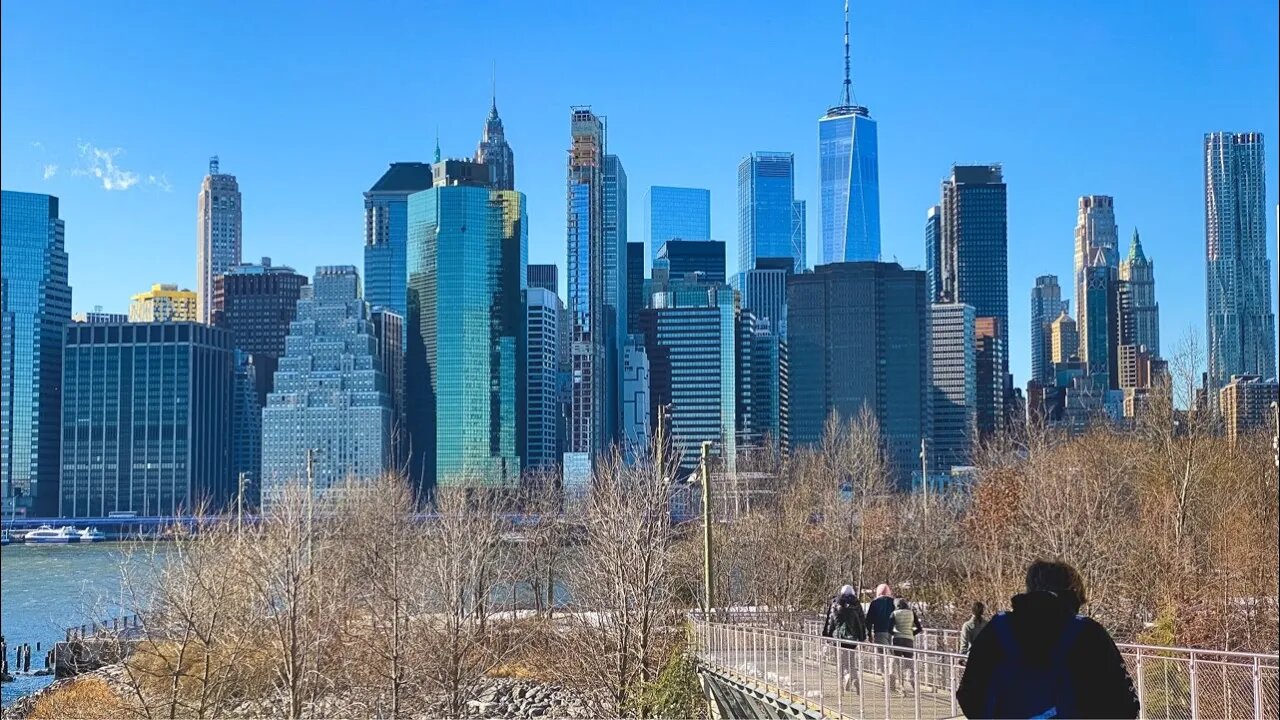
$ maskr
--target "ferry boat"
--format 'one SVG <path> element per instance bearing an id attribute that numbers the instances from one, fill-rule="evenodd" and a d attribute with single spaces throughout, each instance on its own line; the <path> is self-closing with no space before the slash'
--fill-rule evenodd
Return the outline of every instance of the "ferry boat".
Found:
<path id="1" fill-rule="evenodd" d="M 38 528 L 27 533 L 24 537 L 25 544 L 60 544 L 75 543 L 81 541 L 81 534 L 72 526 L 65 526 L 56 529 L 49 525 L 43 525 Z"/>
<path id="2" fill-rule="evenodd" d="M 87 528 L 78 531 L 80 542 L 85 543 L 97 542 L 106 540 L 107 538 L 106 534 L 96 528 Z"/>

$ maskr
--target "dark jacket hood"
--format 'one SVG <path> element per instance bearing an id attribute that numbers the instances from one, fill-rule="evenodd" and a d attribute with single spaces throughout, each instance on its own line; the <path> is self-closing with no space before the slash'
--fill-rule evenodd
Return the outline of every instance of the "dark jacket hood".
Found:
<path id="1" fill-rule="evenodd" d="M 1013 611 L 1011 616 L 1013 635 L 1027 660 L 1033 662 L 1048 662 L 1049 656 L 1059 642 L 1065 625 L 1076 613 L 1073 607 L 1053 593 L 1041 591 L 1019 594 L 1012 598 Z"/>

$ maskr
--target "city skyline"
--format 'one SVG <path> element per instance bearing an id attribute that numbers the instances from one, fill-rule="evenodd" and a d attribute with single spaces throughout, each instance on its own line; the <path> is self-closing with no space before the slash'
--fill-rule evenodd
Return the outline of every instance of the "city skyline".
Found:
<path id="1" fill-rule="evenodd" d="M 956 9 L 942 8 L 928 22 L 912 25 L 894 9 L 854 6 L 851 21 L 854 87 L 880 124 L 879 157 L 883 259 L 923 268 L 918 213 L 936 201 L 936 181 L 953 161 L 988 160 L 1004 164 L 1010 188 L 1010 365 L 1019 386 L 1029 377 L 1028 309 L 1022 299 L 1036 276 L 1047 273 L 1070 278 L 1072 210 L 1076 196 L 1092 193 L 1111 194 L 1123 208 L 1120 233 L 1142 226 L 1147 254 L 1161 264 L 1161 285 L 1187 291 L 1161 300 L 1161 333 L 1170 347 L 1191 327 L 1204 340 L 1202 135 L 1216 130 L 1259 131 L 1276 137 L 1274 35 L 1233 26 L 1231 48 L 1221 41 L 1194 45 L 1169 70 L 1179 81 L 1122 82 L 1181 47 L 1196 24 L 1222 21 L 1186 8 L 1150 17 L 1121 7 L 1095 13 L 1097 34 L 1119 40 L 1139 21 L 1154 23 L 1123 52 L 1106 46 L 1089 59 L 1073 51 L 1054 61 L 1046 54 L 1065 49 L 1065 40 L 1045 31 L 1018 39 L 1014 29 L 998 31 L 1028 73 L 1040 73 L 1046 82 L 1034 112 L 1010 108 L 1020 97 L 1012 82 L 977 89 L 971 76 L 957 92 L 943 88 L 948 77 L 973 71 L 971 62 L 940 69 L 928 42 L 981 24 Z M 437 123 L 448 156 L 470 156 L 490 105 L 492 86 L 487 62 L 433 82 L 457 100 L 442 114 L 433 102 L 407 110 L 402 120 L 375 119 L 381 141 L 359 139 L 346 148 L 312 143 L 313 129 L 295 124 L 297 135 L 266 149 L 239 128 L 252 117 L 274 128 L 284 110 L 248 102 L 260 80 L 234 92 L 222 105 L 231 118 L 225 129 L 200 118 L 181 131 L 159 133 L 134 102 L 113 107 L 90 123 L 46 117 L 39 108 L 21 117 L 6 110 L 3 167 L 7 188 L 58 195 L 73 231 L 68 235 L 77 312 L 101 304 L 108 311 L 124 311 L 128 295 L 159 281 L 195 287 L 189 238 L 191 199 L 208 156 L 219 152 L 246 194 L 244 257 L 271 255 L 299 267 L 345 262 L 361 266 L 359 193 L 390 161 L 429 161 Z M 625 158 L 636 189 L 660 182 L 711 189 L 713 237 L 730 241 L 736 236 L 733 191 L 735 162 L 752 150 L 779 149 L 796 153 L 797 198 L 809 202 L 809 264 L 818 261 L 817 118 L 837 97 L 842 48 L 841 6 L 830 7 L 806 8 L 787 21 L 809 49 L 787 63 L 786 109 L 769 108 L 759 120 L 738 118 L 704 150 L 695 166 L 673 170 L 672 153 L 689 152 L 684 138 L 643 108 L 660 88 L 694 115 L 713 119 L 717 100 L 770 78 L 729 76 L 686 99 L 692 83 L 661 72 L 667 60 L 639 71 L 632 60 L 618 87 L 602 85 L 597 70 L 575 77 L 544 53 L 535 70 L 496 58 L 506 135 L 521 160 L 521 186 L 529 190 L 531 261 L 563 263 L 563 114 L 567 104 L 586 101 L 611 117 L 609 147 Z M 4 107 L 26 107 L 34 89 L 19 74 L 31 61 L 17 52 L 44 22 L 20 8 L 5 6 Z M 1071 81 L 1057 75 L 1064 62 L 1108 68 L 1116 74 L 1067 125 L 1044 117 L 1070 97 Z M 922 104 L 949 100 L 959 113 L 983 104 L 982 127 L 974 116 L 937 130 L 909 117 Z M 66 82 L 98 72 L 73 58 L 49 59 L 50 80 Z M 766 8 L 748 4 L 709 40 L 720 50 L 734 27 L 759 21 Z M 1051 8 L 1015 8 L 1008 15 L 1011 29 L 1052 24 Z M 62 30 L 92 49 L 88 28 L 120 25 L 91 11 Z M 1275 162 L 1267 162 L 1268 250 L 1274 264 Z M 170 78 L 161 76 L 152 87 L 109 85 L 125 99 L 168 91 Z M 904 65 L 892 44 L 911 33 L 914 53 Z M 133 247 L 149 249 L 148 262 L 119 265 Z M 1188 108 L 1185 99 L 1213 91 L 1212 107 Z M 641 228 L 643 206 L 632 192 L 629 223 Z M 1033 120 L 1046 123 L 1059 147 L 1046 147 Z M 326 126 L 360 127 L 349 114 L 336 113 Z M 1273 26 L 1275 8 L 1261 4 L 1260 28 Z M 314 18 L 319 30 L 334 32 L 340 17 Z M 578 22 L 617 22 L 612 8 Z M 65 116 L 86 117 L 82 100 L 75 99 Z M 239 43 L 247 58 L 261 59 L 265 50 Z M 182 31 L 182 18 L 154 18 L 155 22 Z M 693 7 L 688 17 L 702 19 L 712 9 Z M 103 191 L 110 184 L 131 186 L 129 192 Z M 695 31 L 678 25 L 665 38 Z M 1106 139 L 1087 130 L 1108 127 Z M 670 147 L 653 153 L 658 137 Z"/>

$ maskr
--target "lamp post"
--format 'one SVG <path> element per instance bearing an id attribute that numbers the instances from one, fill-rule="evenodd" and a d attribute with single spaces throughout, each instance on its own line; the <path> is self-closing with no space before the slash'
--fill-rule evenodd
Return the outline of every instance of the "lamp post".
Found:
<path id="1" fill-rule="evenodd" d="M 711 441 L 704 441 L 701 445 L 702 516 L 703 523 L 704 581 L 704 592 L 708 617 L 715 605 L 714 598 L 712 527 L 711 522 L 711 496 L 709 482 L 709 458 L 711 445 Z"/>
<path id="2" fill-rule="evenodd" d="M 237 511 L 237 536 L 238 538 L 242 535 L 243 512 L 243 498 L 246 484 L 251 482 L 245 472 L 240 472 L 238 476 Z"/>

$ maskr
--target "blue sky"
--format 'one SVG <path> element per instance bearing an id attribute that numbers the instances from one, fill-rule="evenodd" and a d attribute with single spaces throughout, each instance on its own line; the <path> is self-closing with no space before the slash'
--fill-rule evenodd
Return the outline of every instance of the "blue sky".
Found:
<path id="1" fill-rule="evenodd" d="M 609 149 L 621 157 L 629 175 L 631 239 L 642 239 L 644 189 L 657 183 L 711 188 L 714 236 L 729 243 L 730 270 L 736 257 L 736 165 L 753 149 L 795 152 L 799 198 L 809 201 L 810 262 L 818 258 L 816 120 L 840 94 L 842 2 L 533 3 L 413 2 L 345 3 L 79 3 L 8 0 L 0 16 L 0 171 L 4 187 L 61 196 L 76 309 L 126 310 L 129 295 L 159 281 L 195 286 L 195 197 L 210 154 L 239 179 L 244 196 L 245 258 L 268 255 L 310 273 L 316 264 L 362 264 L 362 194 L 392 160 L 429 160 L 438 128 L 445 156 L 472 154 L 489 104 L 491 68 L 496 64 L 499 108 L 516 155 L 517 186 L 529 196 L 531 262 L 565 263 L 565 168 L 570 104 L 588 104 L 609 119 Z M 1241 0 L 1224 12 L 1208 3 L 992 1 L 853 4 L 854 93 L 878 121 L 883 255 L 909 266 L 923 266 L 923 219 L 952 163 L 1002 162 L 1009 187 L 1011 362 L 1017 384 L 1025 384 L 1028 359 L 1028 297 L 1036 275 L 1056 273 L 1069 293 L 1076 197 L 1089 193 L 1115 195 L 1122 238 L 1138 226 L 1155 267 L 1166 355 L 1189 329 L 1204 335 L 1202 134 L 1211 130 L 1260 130 L 1268 136 L 1267 181 L 1273 264 L 1278 145 L 1277 4 L 1272 0 Z"/>

